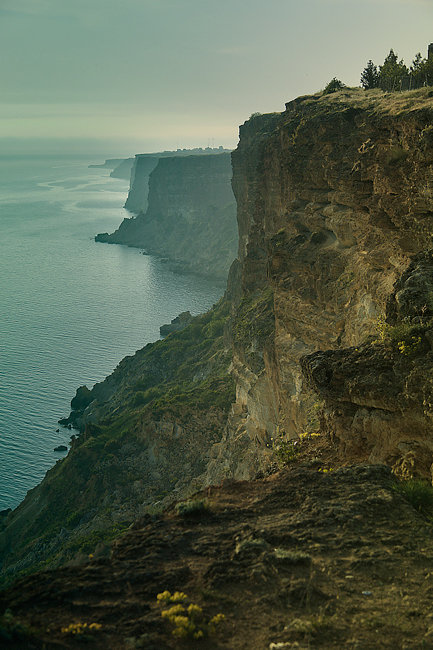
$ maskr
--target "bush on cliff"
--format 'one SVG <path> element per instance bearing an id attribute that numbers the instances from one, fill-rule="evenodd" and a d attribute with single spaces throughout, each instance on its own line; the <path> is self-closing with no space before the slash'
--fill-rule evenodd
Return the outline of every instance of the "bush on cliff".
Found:
<path id="1" fill-rule="evenodd" d="M 340 80 L 335 77 L 324 87 L 323 94 L 328 94 L 336 92 L 345 88 L 346 87 L 344 83 Z"/>

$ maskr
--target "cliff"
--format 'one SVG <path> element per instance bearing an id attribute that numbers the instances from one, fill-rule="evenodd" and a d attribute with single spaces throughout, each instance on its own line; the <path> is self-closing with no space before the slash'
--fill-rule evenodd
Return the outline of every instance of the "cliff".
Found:
<path id="1" fill-rule="evenodd" d="M 110 177 L 116 178 L 122 178 L 120 179 L 130 180 L 131 176 L 132 169 L 134 162 L 134 158 L 129 158 L 122 161 L 110 172 Z"/>
<path id="2" fill-rule="evenodd" d="M 113 234 L 99 234 L 95 241 L 122 244 L 144 248 L 146 252 L 168 258 L 172 264 L 183 269 L 226 279 L 231 262 L 236 257 L 237 241 L 236 208 L 231 187 L 231 165 L 229 153 L 215 155 L 163 157 L 158 159 L 151 157 L 140 157 L 136 159 L 135 179 L 139 175 L 142 185 L 135 180 L 133 186 L 137 190 L 131 196 L 143 203 L 145 198 L 138 192 L 144 190 L 144 177 L 150 170 L 148 206 L 146 211 L 131 219 L 125 219 Z"/>
<path id="3" fill-rule="evenodd" d="M 235 437 L 228 433 L 210 470 L 209 480 L 217 481 L 229 467 L 235 477 L 248 478 L 269 460 L 266 444 L 272 436 L 294 438 L 306 431 L 326 430 L 336 442 L 342 459 L 386 463 L 403 473 L 430 477 L 433 458 L 432 418 L 432 254 L 433 210 L 432 177 L 433 91 L 424 90 L 389 96 L 378 91 L 347 91 L 328 96 L 303 97 L 289 103 L 282 114 L 255 117 L 241 127 L 239 147 L 233 155 L 233 186 L 238 205 L 240 273 L 233 312 L 233 371 L 237 387 L 236 410 L 243 419 Z"/>
<path id="4" fill-rule="evenodd" d="M 132 166 L 130 180 L 130 187 L 127 199 L 124 207 L 129 211 L 136 214 L 146 211 L 148 203 L 149 183 L 149 176 L 158 163 L 159 159 L 158 154 L 154 155 L 147 154 L 141 155 L 136 155 Z"/>
<path id="5" fill-rule="evenodd" d="M 336 553 L 324 569 L 318 562 L 314 576 L 326 571 L 329 578 L 360 544 L 365 553 L 359 562 L 347 563 L 332 597 L 323 581 L 307 596 L 304 588 L 313 574 L 301 577 L 294 566 L 271 598 L 308 603 L 317 596 L 317 617 L 330 601 L 330 617 L 342 606 L 337 597 L 347 580 L 356 579 L 359 589 L 345 594 L 355 612 L 359 604 L 355 593 L 372 595 L 371 579 L 379 593 L 387 582 L 405 582 L 413 607 L 423 579 L 420 572 L 412 584 L 399 571 L 402 531 L 399 522 L 409 521 L 404 501 L 394 501 L 391 471 L 383 468 L 344 467 L 350 463 L 386 463 L 399 477 L 430 477 L 433 458 L 432 429 L 433 297 L 433 91 L 426 89 L 391 95 L 376 91 L 342 91 L 333 95 L 303 97 L 289 103 L 283 113 L 253 117 L 240 128 L 240 143 L 233 155 L 233 187 L 238 206 L 239 259 L 232 264 L 225 298 L 208 314 L 123 361 L 112 375 L 91 390 L 78 389 L 69 421 L 81 430 L 67 458 L 59 462 L 18 508 L 3 519 L 0 546 L 5 577 L 46 565 L 56 565 L 80 553 L 105 553 L 105 545 L 136 517 L 153 514 L 177 498 L 184 498 L 200 487 L 260 477 L 265 483 L 243 483 L 235 489 L 245 493 L 233 518 L 243 522 L 224 539 L 230 504 L 216 510 L 221 524 L 219 546 L 211 546 L 215 529 L 202 527 L 202 546 L 194 545 L 192 531 L 174 550 L 167 542 L 173 530 L 153 519 L 137 547 L 137 558 L 158 538 L 164 567 L 171 557 L 170 570 L 140 565 L 153 587 L 173 589 L 226 589 L 227 596 L 238 582 L 257 594 L 256 612 L 263 611 L 275 579 L 273 549 L 304 550 L 314 557 L 318 547 L 330 558 L 337 530 L 344 529 Z M 417 540 L 404 539 L 404 555 L 420 559 L 424 549 L 430 559 L 429 532 L 416 520 Z M 267 519 L 269 508 L 306 486 L 285 530 L 286 512 Z M 335 647 L 344 647 L 351 639 L 339 632 L 368 625 L 362 617 L 356 624 L 349 618 L 334 630 Z M 276 459 L 294 465 L 293 476 L 264 477 L 276 470 Z M 124 584 L 134 584 L 135 570 L 114 560 Z M 263 627 L 278 626 L 277 642 L 286 640 L 272 611 L 263 618 Z M 171 209 L 170 195 L 155 191 L 155 205 Z M 406 627 L 387 645 L 375 645 L 371 636 L 360 637 L 360 647 L 390 647 Z M 367 536 L 382 516 L 381 539 L 377 543 Z M 388 617 L 396 600 L 385 602 L 378 597 L 377 604 Z M 251 543 L 245 557 L 237 559 L 243 536 Z M 207 563 L 203 557 L 215 557 L 224 549 L 225 563 Z M 364 479 L 373 490 L 359 499 L 358 488 Z M 176 159 L 165 159 L 160 169 L 180 164 Z M 241 639 L 231 646 L 230 636 L 223 647 L 244 647 Z M 242 531 L 259 521 L 250 537 Z M 341 489 L 341 501 L 329 503 Z M 386 641 L 387 626 L 378 622 Z M 230 632 L 235 639 L 236 615 Z"/>
<path id="6" fill-rule="evenodd" d="M 147 202 L 149 189 L 149 176 L 157 164 L 160 158 L 173 157 L 212 155 L 224 153 L 231 153 L 221 146 L 217 148 L 211 148 L 179 149 L 175 151 L 166 151 L 154 153 L 136 154 L 131 171 L 130 188 L 126 202 L 124 207 L 134 214 L 138 214 L 146 211 L 148 204 Z"/>
<path id="7" fill-rule="evenodd" d="M 125 161 L 122 159 L 114 158 L 116 159 L 106 159 L 104 163 L 95 164 L 91 164 L 87 167 L 92 168 L 105 168 L 113 170 Z"/>

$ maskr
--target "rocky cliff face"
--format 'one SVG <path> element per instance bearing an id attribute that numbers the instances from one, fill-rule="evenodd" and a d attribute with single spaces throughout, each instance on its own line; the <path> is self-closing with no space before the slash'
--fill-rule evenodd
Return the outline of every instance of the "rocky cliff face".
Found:
<path id="1" fill-rule="evenodd" d="M 131 219 L 125 219 L 117 231 L 111 235 L 99 234 L 95 240 L 108 243 L 117 243 L 144 248 L 149 253 L 167 257 L 172 263 L 184 269 L 218 277 L 226 278 L 230 264 L 236 256 L 237 242 L 236 208 L 231 186 L 231 171 L 230 153 L 213 155 L 168 157 L 157 159 L 150 157 L 137 157 L 135 175 L 141 182 L 134 181 L 127 206 L 145 203 L 145 171 L 150 172 L 148 206 L 146 211 Z"/>
<path id="2" fill-rule="evenodd" d="M 131 176 L 132 169 L 134 162 L 134 158 L 129 158 L 122 161 L 114 168 L 110 174 L 110 177 L 117 178 L 125 179 L 126 180 L 130 180 Z"/>
<path id="3" fill-rule="evenodd" d="M 429 476 L 433 458 L 432 402 L 433 336 L 431 319 L 433 312 L 432 272 L 433 196 L 433 92 L 427 89 L 396 95 L 384 95 L 380 92 L 341 92 L 334 95 L 307 97 L 290 102 L 281 115 L 255 117 L 241 127 L 239 147 L 233 155 L 234 176 L 233 185 L 238 204 L 240 273 L 233 312 L 234 371 L 237 387 L 235 436 L 229 432 L 209 473 L 214 481 L 229 467 L 236 477 L 252 476 L 261 462 L 267 463 L 270 436 L 295 437 L 305 431 L 319 429 L 321 423 L 336 440 L 343 457 L 379 461 Z"/>
<path id="4" fill-rule="evenodd" d="M 125 204 L 125 208 L 132 213 L 137 214 L 146 211 L 148 203 L 149 183 L 149 176 L 158 163 L 159 159 L 158 155 L 153 156 L 149 154 L 142 155 L 138 154 L 135 157 L 131 171 L 130 182 L 130 188 L 127 199 Z"/>
<path id="5" fill-rule="evenodd" d="M 152 153 L 137 154 L 133 162 L 130 180 L 130 188 L 125 205 L 126 209 L 135 215 L 146 211 L 148 205 L 149 177 L 151 173 L 156 166 L 160 158 L 175 157 L 184 157 L 194 155 L 213 155 L 223 153 L 231 153 L 221 147 L 216 148 L 211 148 L 179 149 L 176 151 L 167 151 Z"/>

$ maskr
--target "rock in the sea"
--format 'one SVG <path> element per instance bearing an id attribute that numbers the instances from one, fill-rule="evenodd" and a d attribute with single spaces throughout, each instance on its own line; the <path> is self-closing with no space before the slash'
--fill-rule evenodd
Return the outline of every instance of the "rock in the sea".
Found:
<path id="1" fill-rule="evenodd" d="M 59 445 L 54 448 L 54 451 L 58 452 L 62 452 L 67 451 L 67 446 L 63 445 Z"/>

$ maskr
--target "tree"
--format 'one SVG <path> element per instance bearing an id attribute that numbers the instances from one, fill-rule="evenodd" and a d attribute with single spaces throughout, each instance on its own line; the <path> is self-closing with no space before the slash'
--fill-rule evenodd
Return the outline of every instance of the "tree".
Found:
<path id="1" fill-rule="evenodd" d="M 384 61 L 384 63 L 379 69 L 379 86 L 384 90 L 398 90 L 401 88 L 401 84 L 404 77 L 407 76 L 409 72 L 402 59 L 398 63 L 398 58 L 392 48 Z"/>
<path id="2" fill-rule="evenodd" d="M 422 59 L 421 53 L 417 53 L 410 67 L 410 73 L 411 81 L 410 88 L 417 88 L 425 84 L 426 80 L 426 59 Z"/>
<path id="3" fill-rule="evenodd" d="M 342 89 L 346 87 L 341 80 L 338 79 L 334 77 L 325 87 L 323 94 L 329 94 L 337 91 Z"/>
<path id="4" fill-rule="evenodd" d="M 361 75 L 361 80 L 360 80 L 362 87 L 366 90 L 378 87 L 379 83 L 379 74 L 376 65 L 370 60 L 369 60 Z"/>

